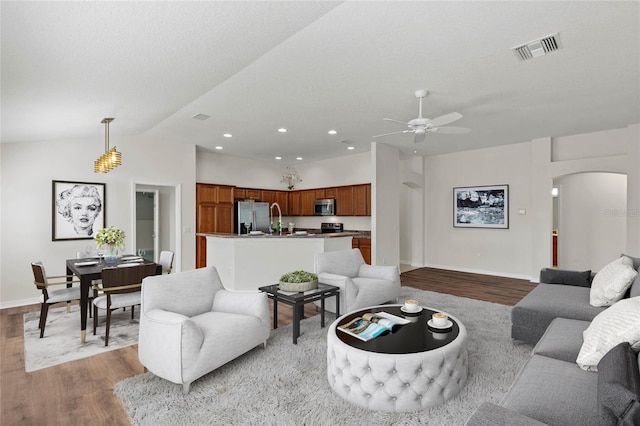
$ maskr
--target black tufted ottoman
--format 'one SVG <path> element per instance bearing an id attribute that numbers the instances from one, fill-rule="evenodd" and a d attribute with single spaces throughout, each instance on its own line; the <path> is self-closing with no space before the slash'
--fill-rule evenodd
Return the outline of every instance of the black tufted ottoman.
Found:
<path id="1" fill-rule="evenodd" d="M 400 309 L 400 305 L 386 305 L 372 307 L 347 314 L 337 319 L 329 328 L 327 340 L 327 373 L 330 386 L 342 398 L 364 408 L 383 411 L 398 412 L 415 411 L 441 404 L 457 395 L 463 387 L 467 378 L 467 332 L 463 324 L 454 317 L 448 316 L 453 324 L 449 332 L 434 332 L 426 324 L 436 310 L 426 308 L 419 314 L 404 314 Z M 365 313 L 382 311 L 409 319 L 411 323 L 404 325 L 395 333 L 377 337 L 365 342 L 335 329 L 340 326 Z"/>

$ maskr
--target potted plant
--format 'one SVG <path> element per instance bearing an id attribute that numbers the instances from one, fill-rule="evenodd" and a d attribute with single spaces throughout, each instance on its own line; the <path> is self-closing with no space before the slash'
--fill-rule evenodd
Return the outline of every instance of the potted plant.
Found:
<path id="1" fill-rule="evenodd" d="M 279 289 L 285 291 L 291 291 L 302 292 L 318 288 L 318 279 L 317 275 L 312 273 L 301 270 L 297 270 L 283 275 L 280 278 Z"/>
<path id="2" fill-rule="evenodd" d="M 104 248 L 105 262 L 108 263 L 116 263 L 118 253 L 118 249 L 124 249 L 125 243 L 125 233 L 121 229 L 111 226 L 111 227 L 99 230 L 94 237 L 98 248 Z"/>

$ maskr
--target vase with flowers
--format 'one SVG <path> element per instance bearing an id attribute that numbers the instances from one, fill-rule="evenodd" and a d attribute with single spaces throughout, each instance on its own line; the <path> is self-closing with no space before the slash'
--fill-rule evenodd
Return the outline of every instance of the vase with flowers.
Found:
<path id="1" fill-rule="evenodd" d="M 113 226 L 108 228 L 102 229 L 95 234 L 94 238 L 97 244 L 98 248 L 104 252 L 105 259 L 105 263 L 112 264 L 117 263 L 118 249 L 124 249 L 125 241 L 125 233 L 120 229 Z"/>

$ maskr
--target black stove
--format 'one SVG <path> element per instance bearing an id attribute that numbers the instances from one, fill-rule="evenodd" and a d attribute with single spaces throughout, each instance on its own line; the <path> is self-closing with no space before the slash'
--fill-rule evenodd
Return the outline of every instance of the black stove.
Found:
<path id="1" fill-rule="evenodd" d="M 332 233 L 343 232 L 344 228 L 343 223 L 321 223 L 321 232 L 324 233 Z"/>

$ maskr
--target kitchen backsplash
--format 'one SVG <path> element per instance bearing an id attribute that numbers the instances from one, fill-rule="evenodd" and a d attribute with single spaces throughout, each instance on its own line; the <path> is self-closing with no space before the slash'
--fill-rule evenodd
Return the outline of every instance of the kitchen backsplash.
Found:
<path id="1" fill-rule="evenodd" d="M 368 216 L 317 216 L 309 217 L 303 216 L 305 217 L 283 217 L 283 222 L 285 229 L 290 221 L 294 223 L 296 228 L 313 229 L 320 229 L 320 224 L 323 222 L 336 222 L 343 223 L 345 231 L 371 231 L 371 218 Z"/>

